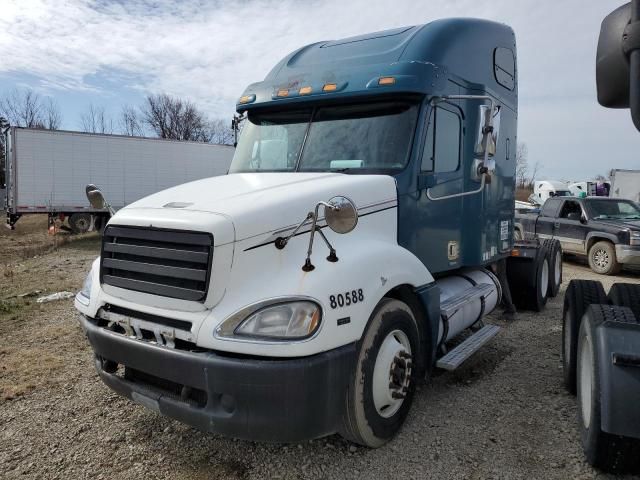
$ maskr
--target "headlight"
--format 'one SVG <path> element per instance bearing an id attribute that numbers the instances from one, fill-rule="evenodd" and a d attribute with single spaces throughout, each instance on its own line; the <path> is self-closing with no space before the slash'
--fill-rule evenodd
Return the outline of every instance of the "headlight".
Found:
<path id="1" fill-rule="evenodd" d="M 250 315 L 235 328 L 234 335 L 248 337 L 282 340 L 300 339 L 308 337 L 315 333 L 320 325 L 321 315 L 320 307 L 311 301 L 297 301 L 268 306 Z"/>
<path id="2" fill-rule="evenodd" d="M 76 297 L 79 302 L 87 306 L 89 305 L 90 298 L 93 281 L 93 269 L 89 271 L 89 272 L 84 281 L 82 288 Z"/>
<path id="3" fill-rule="evenodd" d="M 631 231 L 630 234 L 630 244 L 633 245 L 640 245 L 640 231 Z"/>

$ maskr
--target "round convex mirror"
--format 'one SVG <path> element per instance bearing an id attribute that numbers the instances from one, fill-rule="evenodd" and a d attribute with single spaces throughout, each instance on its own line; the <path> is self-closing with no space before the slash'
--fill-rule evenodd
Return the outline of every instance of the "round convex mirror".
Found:
<path id="1" fill-rule="evenodd" d="M 92 207 L 96 209 L 103 209 L 107 206 L 103 195 L 99 188 L 92 184 L 86 185 L 86 195 Z"/>
<path id="2" fill-rule="evenodd" d="M 336 233 L 345 234 L 350 232 L 356 227 L 358 220 L 358 214 L 355 204 L 349 199 L 343 196 L 336 196 L 329 200 L 330 207 L 325 207 L 325 219 L 329 227 Z"/>

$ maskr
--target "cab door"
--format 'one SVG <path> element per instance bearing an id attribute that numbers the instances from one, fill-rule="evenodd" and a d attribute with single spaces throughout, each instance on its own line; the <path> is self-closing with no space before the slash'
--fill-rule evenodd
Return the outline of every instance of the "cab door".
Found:
<path id="1" fill-rule="evenodd" d="M 586 253 L 586 239 L 588 231 L 588 227 L 585 220 L 586 216 L 580 203 L 575 200 L 565 200 L 558 214 L 554 227 L 554 238 L 559 240 L 564 251 L 569 252 L 582 254 Z"/>
<path id="2" fill-rule="evenodd" d="M 414 253 L 427 267 L 433 273 L 459 268 L 461 262 L 462 240 L 463 198 L 457 198 L 441 201 L 430 200 L 427 192 L 435 198 L 463 192 L 463 140 L 464 132 L 462 120 L 462 111 L 456 106 L 443 102 L 431 108 L 428 123 L 419 176 L 416 210 L 416 217 L 410 226 L 417 229 Z"/>

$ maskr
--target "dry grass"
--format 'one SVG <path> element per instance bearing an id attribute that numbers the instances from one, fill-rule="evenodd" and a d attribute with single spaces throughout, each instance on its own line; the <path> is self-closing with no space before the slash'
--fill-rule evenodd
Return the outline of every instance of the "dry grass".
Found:
<path id="1" fill-rule="evenodd" d="M 61 354 L 52 353 L 45 343 L 41 346 L 26 348 L 5 347 L 0 352 L 0 403 L 20 397 L 37 388 L 49 384 L 50 380 L 64 366 L 64 360 Z"/>

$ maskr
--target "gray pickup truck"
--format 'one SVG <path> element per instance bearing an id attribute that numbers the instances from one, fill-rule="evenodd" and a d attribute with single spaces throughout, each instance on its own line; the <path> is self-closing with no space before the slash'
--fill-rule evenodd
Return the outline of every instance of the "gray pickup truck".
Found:
<path id="1" fill-rule="evenodd" d="M 619 272 L 623 264 L 640 265 L 640 209 L 636 203 L 628 200 L 597 197 L 575 198 L 549 198 L 539 211 L 530 213 L 516 212 L 514 226 L 516 239 L 553 238 L 559 240 L 565 253 L 587 256 L 590 267 L 596 273 L 610 275 Z"/>

